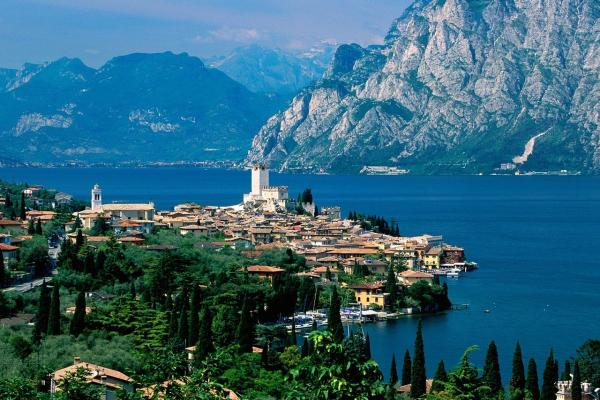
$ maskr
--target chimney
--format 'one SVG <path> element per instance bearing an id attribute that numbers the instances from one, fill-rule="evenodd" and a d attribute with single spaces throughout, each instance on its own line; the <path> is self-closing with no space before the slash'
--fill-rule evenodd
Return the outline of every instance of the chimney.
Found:
<path id="1" fill-rule="evenodd" d="M 77 356 L 75 357 L 74 358 L 74 365 L 76 365 L 80 363 L 81 363 L 81 358 Z"/>

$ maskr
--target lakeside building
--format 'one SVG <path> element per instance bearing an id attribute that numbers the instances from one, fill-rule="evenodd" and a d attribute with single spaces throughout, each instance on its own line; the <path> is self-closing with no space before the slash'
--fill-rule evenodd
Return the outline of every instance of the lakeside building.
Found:
<path id="1" fill-rule="evenodd" d="M 243 203 L 246 205 L 261 205 L 270 210 L 275 211 L 278 209 L 286 209 L 289 198 L 287 186 L 269 186 L 269 169 L 264 165 L 253 165 L 251 172 L 251 192 L 244 194 L 243 199 Z"/>
<path id="2" fill-rule="evenodd" d="M 384 293 L 384 284 L 380 283 L 373 284 L 361 284 L 348 286 L 354 291 L 355 301 L 360 304 L 365 308 L 375 304 L 383 309 L 386 305 L 386 300 L 389 293 Z"/>

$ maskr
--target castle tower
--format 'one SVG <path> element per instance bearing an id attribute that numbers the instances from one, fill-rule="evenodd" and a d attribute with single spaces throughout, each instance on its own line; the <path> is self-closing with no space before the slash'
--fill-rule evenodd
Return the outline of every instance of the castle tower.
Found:
<path id="1" fill-rule="evenodd" d="M 102 204 L 102 192 L 99 185 L 95 184 L 91 192 L 91 209 L 93 210 L 97 210 L 101 208 Z"/>
<path id="2" fill-rule="evenodd" d="M 253 196 L 260 197 L 264 188 L 269 186 L 269 171 L 266 166 L 262 165 L 255 165 L 252 167 L 251 188 L 251 195 Z"/>

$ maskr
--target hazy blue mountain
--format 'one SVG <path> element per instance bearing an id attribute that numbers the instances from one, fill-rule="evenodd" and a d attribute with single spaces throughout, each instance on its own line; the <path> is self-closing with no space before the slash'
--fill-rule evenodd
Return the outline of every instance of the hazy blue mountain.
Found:
<path id="1" fill-rule="evenodd" d="M 56 161 L 73 160 L 110 162 L 239 159 L 247 150 L 253 134 L 271 113 L 276 111 L 281 101 L 278 97 L 254 93 L 219 70 L 206 67 L 199 58 L 167 52 L 158 54 L 134 54 L 113 58 L 97 70 L 86 66 L 78 59 L 63 59 L 41 65 L 27 64 L 17 71 L 1 73 L 4 90 L 0 92 L 0 137 L 5 144 L 4 155 L 14 159 L 28 161 Z"/>
<path id="2" fill-rule="evenodd" d="M 271 49 L 256 45 L 251 45 L 236 49 L 226 56 L 207 59 L 207 64 L 222 71 L 254 92 L 289 94 L 295 94 L 301 89 L 309 85 L 322 76 L 333 54 L 331 46 L 320 48 L 315 47 L 313 52 L 308 51 L 301 54 L 295 54 L 278 49 Z"/>
<path id="3" fill-rule="evenodd" d="M 256 135 L 247 162 L 266 162 L 282 170 L 358 171 L 365 165 L 399 166 L 415 172 L 436 173 L 466 173 L 491 172 L 504 163 L 513 163 L 523 170 L 580 170 L 586 172 L 600 172 L 600 2 L 596 0 L 417 0 L 392 25 L 383 45 L 364 48 L 357 45 L 343 45 L 338 48 L 333 61 L 321 80 L 298 94 L 286 109 L 270 118 Z"/>

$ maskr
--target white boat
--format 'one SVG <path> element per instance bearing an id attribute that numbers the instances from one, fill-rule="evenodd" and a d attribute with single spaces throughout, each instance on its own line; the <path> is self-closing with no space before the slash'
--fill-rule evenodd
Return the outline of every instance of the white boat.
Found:
<path id="1" fill-rule="evenodd" d="M 446 276 L 450 278 L 457 278 L 459 277 L 462 270 L 458 268 L 451 268 L 451 269 L 447 271 Z"/>

